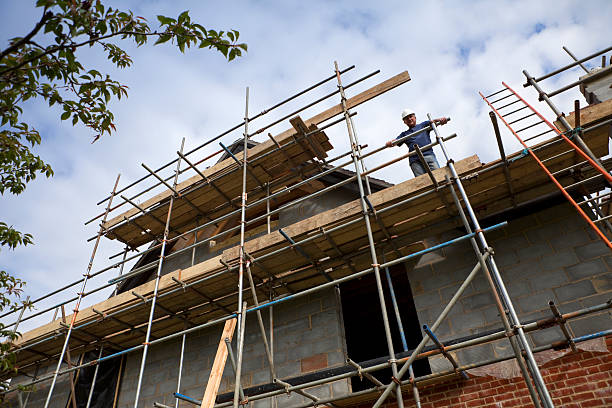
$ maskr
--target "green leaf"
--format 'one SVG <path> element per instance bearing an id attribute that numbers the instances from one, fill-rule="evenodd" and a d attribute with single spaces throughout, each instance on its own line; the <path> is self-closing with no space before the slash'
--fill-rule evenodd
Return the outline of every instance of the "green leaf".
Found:
<path id="1" fill-rule="evenodd" d="M 61 120 L 66 120 L 70 117 L 71 113 L 70 111 L 68 111 L 64 112 L 61 116 Z"/>
<path id="2" fill-rule="evenodd" d="M 184 22 L 188 22 L 190 21 L 189 12 L 190 11 L 186 10 L 179 15 L 178 19 L 178 23 L 181 24 Z"/>
<path id="3" fill-rule="evenodd" d="M 159 22 L 163 25 L 168 25 L 173 23 L 174 21 L 174 19 L 165 16 L 159 15 L 158 14 L 157 18 Z"/>

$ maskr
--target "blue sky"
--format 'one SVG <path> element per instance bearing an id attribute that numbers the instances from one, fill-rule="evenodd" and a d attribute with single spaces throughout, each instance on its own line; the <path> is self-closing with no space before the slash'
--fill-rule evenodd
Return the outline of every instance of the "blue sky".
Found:
<path id="1" fill-rule="evenodd" d="M 147 1 L 105 1 L 132 10 L 155 24 L 157 14 L 175 16 L 188 8 L 193 19 L 210 28 L 239 30 L 250 51 L 243 57 L 228 64 L 221 56 L 205 50 L 190 50 L 183 54 L 171 46 L 126 47 L 134 59 L 134 67 L 124 70 L 112 70 L 98 52 L 86 50 L 81 58 L 92 68 L 107 70 L 113 77 L 129 86 L 129 99 L 112 102 L 118 131 L 92 145 L 89 130 L 59 121 L 60 112 L 35 102 L 28 104 L 24 116 L 43 133 L 43 143 L 39 151 L 57 172 L 53 179 L 36 179 L 20 197 L 0 197 L 0 219 L 35 235 L 36 246 L 0 252 L 1 266 L 28 282 L 27 293 L 34 297 L 80 277 L 89 259 L 92 245 L 85 240 L 96 233 L 95 225 L 83 226 L 85 221 L 103 210 L 95 203 L 108 194 L 118 172 L 122 174 L 122 185 L 145 174 L 141 162 L 155 168 L 173 158 L 183 136 L 188 150 L 243 120 L 245 86 L 250 86 L 250 112 L 258 112 L 331 74 L 336 59 L 341 67 L 357 65 L 345 78 L 346 83 L 380 68 L 381 74 L 348 92 L 349 96 L 407 69 L 413 81 L 359 108 L 355 123 L 361 142 L 376 148 L 403 130 L 400 114 L 404 107 L 414 108 L 422 120 L 429 111 L 434 117 L 449 116 L 453 119 L 443 130 L 448 134 L 456 132 L 459 136 L 448 147 L 456 160 L 477 153 L 484 163 L 497 158 L 497 150 L 486 107 L 476 92 L 498 90 L 503 79 L 535 103 L 537 97 L 532 89 L 523 90 L 522 68 L 537 76 L 571 61 L 561 47 L 565 45 L 580 57 L 610 46 L 612 3 L 608 1 L 434 1 L 422 2 L 400 1 L 255 1 L 251 2 Z M 41 13 L 33 8 L 31 0 L 1 0 L 0 5 L 0 40 L 4 49 L 8 39 L 28 32 Z M 335 88 L 332 84 L 251 125 L 261 126 Z M 395 183 L 412 176 L 405 162 L 375 175 Z M 122 248 L 114 242 L 105 241 L 94 263 L 94 270 L 108 264 L 107 258 Z M 328 132 L 337 153 L 347 150 L 346 130 L 336 127 Z M 576 79 L 583 72 L 576 70 L 543 84 L 549 90 Z M 554 99 L 568 113 L 577 91 Z M 303 114 L 305 118 L 337 102 L 337 98 Z M 506 151 L 519 150 L 511 136 L 505 133 Z M 405 153 L 397 149 L 386 152 L 377 162 Z M 275 135 L 289 126 L 287 122 L 270 129 Z M 239 136 L 239 131 L 225 138 L 226 145 Z M 549 109 L 539 104 L 540 109 L 550 117 Z"/>

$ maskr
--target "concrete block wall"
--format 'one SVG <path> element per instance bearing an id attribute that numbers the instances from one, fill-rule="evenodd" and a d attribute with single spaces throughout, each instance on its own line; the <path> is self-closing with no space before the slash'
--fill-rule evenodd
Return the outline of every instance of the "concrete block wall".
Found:
<path id="1" fill-rule="evenodd" d="M 22 395 L 18 396 L 16 392 L 7 395 L 6 406 L 18 408 L 21 406 L 19 400 L 25 402 L 27 397 L 27 406 L 32 407 L 43 407 L 48 396 L 49 388 L 51 384 L 51 379 L 29 387 L 24 391 L 17 391 Z M 71 391 L 70 382 L 68 375 L 58 376 L 49 406 L 51 408 L 65 408 Z M 40 377 L 48 375 L 54 372 L 57 363 L 51 365 L 39 368 L 36 374 Z M 23 375 L 15 377 L 11 380 L 11 386 L 15 384 L 22 384 L 31 381 L 31 378 Z M 64 370 L 68 368 L 67 364 L 62 364 L 60 369 Z M 77 364 L 77 358 L 72 358 L 73 364 Z M 0 407 L 2 403 L 0 400 Z"/>
<path id="2" fill-rule="evenodd" d="M 547 302 L 552 299 L 563 313 L 606 302 L 612 297 L 612 254 L 569 205 L 562 204 L 510 221 L 507 227 L 493 232 L 487 235 L 488 244 L 495 249 L 495 259 L 521 322 L 526 322 L 552 315 Z M 414 270 L 408 272 L 420 321 L 431 325 L 477 262 L 470 243 L 465 242 L 444 249 L 424 257 Z M 450 317 L 440 327 L 437 333 L 442 340 L 472 335 L 502 326 L 489 285 L 483 274 L 479 273 L 450 313 Z M 506 340 L 459 351 L 455 354 L 460 362 L 475 361 L 507 355 L 511 350 Z M 612 320 L 608 311 L 597 315 L 573 320 L 569 325 L 576 336 L 612 328 Z M 558 326 L 529 334 L 533 346 L 543 345 L 562 338 L 562 334 Z M 433 371 L 447 370 L 451 366 L 445 359 L 438 357 L 430 359 Z M 428 244 L 442 242 L 462 234 L 459 230 L 433 238 Z"/>
<path id="3" fill-rule="evenodd" d="M 279 304 L 274 307 L 274 358 L 277 377 L 284 379 L 329 367 L 343 365 L 346 349 L 341 332 L 338 303 L 333 290 L 326 290 Z M 181 338 L 150 348 L 140 395 L 141 406 L 151 407 L 154 401 L 173 406 L 175 400 L 171 393 L 176 392 L 178 373 Z M 182 374 L 181 393 L 197 399 L 202 398 L 221 335 L 222 325 L 191 333 L 187 336 Z M 271 382 L 268 365 L 255 314 L 248 314 L 247 319 L 242 372 L 242 383 L 245 388 Z M 141 357 L 140 352 L 128 356 L 122 380 L 118 408 L 133 406 Z M 310 393 L 322 397 L 345 395 L 349 390 L 349 382 L 345 380 L 309 389 Z M 228 358 L 218 394 L 234 391 L 234 374 Z M 276 398 L 279 407 L 294 406 L 305 402 L 302 396 L 292 394 L 289 398 L 284 394 Z M 270 407 L 270 399 L 251 402 L 254 407 Z M 268 335 L 269 309 L 264 309 L 262 315 Z M 236 346 L 236 332 L 232 345 Z"/>

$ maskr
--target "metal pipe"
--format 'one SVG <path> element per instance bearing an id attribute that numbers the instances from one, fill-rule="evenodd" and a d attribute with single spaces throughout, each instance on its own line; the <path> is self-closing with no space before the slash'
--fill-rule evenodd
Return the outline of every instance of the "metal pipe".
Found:
<path id="1" fill-rule="evenodd" d="M 562 113 L 543 91 L 530 74 L 525 70 L 522 71 L 530 84 L 532 84 L 541 97 L 548 105 L 555 114 L 564 127 L 568 130 L 572 128 L 562 114 Z M 582 154 L 585 159 L 592 161 L 601 168 L 603 167 L 601 163 L 590 149 L 577 134 L 574 138 L 580 149 L 576 149 L 578 153 Z M 565 138 L 570 145 L 574 144 L 569 139 Z M 516 94 L 516 93 L 509 88 L 505 83 L 502 84 L 506 87 Z M 608 181 L 611 181 L 611 177 L 608 173 Z M 549 127 L 554 128 L 548 121 Z M 530 105 L 528 103 L 523 100 L 526 105 Z M 540 114 L 541 119 L 546 120 L 541 116 Z M 559 133 L 562 137 L 565 136 Z"/>
<path id="2" fill-rule="evenodd" d="M 451 351 L 500 339 L 507 337 L 505 330 L 487 335 L 481 336 L 448 346 L 447 349 Z M 564 319 L 572 319 L 612 308 L 612 299 L 605 303 L 581 309 L 571 312 L 562 315 Z M 525 332 L 529 332 L 549 327 L 557 323 L 554 317 L 550 317 L 524 325 Z M 351 372 L 304 384 L 294 387 L 301 387 L 303 388 L 315 386 L 323 383 L 330 382 L 353 376 L 358 374 L 358 372 Z M 612 334 L 612 329 L 605 331 L 580 337 L 573 339 L 576 343 L 598 337 L 605 336 Z M 192 329 L 188 329 L 191 331 L 197 330 L 217 324 L 223 323 L 227 318 L 221 318 Z M 372 366 L 363 369 L 364 372 L 372 372 L 389 366 L 388 362 Z M 495 359 L 476 365 L 473 364 L 468 367 L 463 367 L 466 369 L 501 361 L 511 359 L 516 357 L 506 357 L 499 360 Z M 249 398 L 253 401 L 281 393 L 284 391 L 275 391 L 270 393 L 262 394 Z M 431 352 L 423 352 L 416 357 L 419 359 L 424 358 L 440 353 L 436 348 Z M 61 373 L 63 374 L 100 362 L 92 361 Z M 133 349 L 129 349 L 101 359 L 104 361 L 110 358 L 125 354 Z M 32 385 L 50 379 L 52 376 L 45 376 L 26 385 Z M 552 346 L 542 346 L 533 350 L 537 352 L 554 347 Z M 225 407 L 232 404 L 232 402 L 217 404 L 217 408 Z M 420 381 L 430 378 L 432 375 L 420 377 L 414 380 Z M 3 394 L 19 389 L 16 387 L 1 393 Z M 401 358 L 400 362 L 406 361 L 410 358 Z M 563 344 L 554 343 L 555 347 L 559 347 Z M 235 314 L 228 318 L 235 318 Z M 168 339 L 159 339 L 160 342 Z M 176 337 L 172 335 L 169 337 Z"/>
<path id="3" fill-rule="evenodd" d="M 541 392 L 541 397 L 545 406 L 552 408 L 554 406 L 531 350 L 517 315 L 514 308 L 492 254 L 488 260 L 489 271 L 492 272 L 492 276 L 499 291 L 499 294 L 503 301 L 508 311 L 510 318 L 510 322 L 518 332 L 519 343 L 526 354 L 527 363 L 531 366 L 531 372 L 535 385 Z M 475 237 L 480 246 L 480 250 L 484 251 L 489 249 L 487 241 L 461 182 L 452 161 L 450 160 L 443 140 L 440 140 L 440 146 L 448 162 L 448 166 L 455 181 L 466 208 L 468 214 L 476 233 Z M 440 138 L 436 125 L 431 123 L 437 139 Z M 428 116 L 431 122 L 431 117 Z"/>
<path id="4" fill-rule="evenodd" d="M 248 130 L 249 87 L 246 87 L 245 104 L 245 112 L 243 142 L 242 183 L 241 212 L 240 231 L 239 261 L 238 280 L 238 317 L 237 321 L 239 331 L 237 341 L 237 347 L 238 357 L 235 380 L 234 401 L 234 408 L 238 408 L 239 402 L 239 393 L 241 382 L 241 374 L 244 338 L 244 326 L 246 303 L 245 301 L 243 305 L 243 296 L 242 292 L 243 286 L 244 267 L 246 260 L 244 245 L 245 239 L 245 219 L 247 199 L 247 176 L 248 164 L 247 160 Z"/>
<path id="5" fill-rule="evenodd" d="M 241 386 L 241 372 L 243 355 L 244 339 L 245 328 L 246 320 L 246 316 L 247 302 L 245 301 L 241 306 L 241 308 L 243 315 L 241 319 L 239 320 L 241 324 L 238 335 L 237 344 L 238 357 L 237 362 L 237 366 L 235 372 L 235 386 L 233 404 L 234 408 L 238 408 L 240 395 L 239 391 Z"/>
<path id="6" fill-rule="evenodd" d="M 66 333 L 64 342 L 53 377 L 45 403 L 44 408 L 48 408 L 51 398 L 57 379 L 64 356 L 67 350 L 70 338 L 79 309 L 80 305 L 86 285 L 90 276 L 89 274 L 91 270 L 100 240 L 104 229 L 100 227 L 96 241 L 86 270 L 85 277 L 82 284 L 75 307 L 70 324 Z M 112 200 L 114 195 L 120 178 L 120 173 L 117 178 L 103 218 L 105 221 L 110 209 L 111 204 L 112 206 Z"/>
<path id="7" fill-rule="evenodd" d="M 480 264 L 486 279 L 489 285 L 502 323 L 505 330 L 505 334 L 509 341 L 524 379 L 529 392 L 536 408 L 541 408 L 535 388 L 530 380 L 529 372 L 523 359 L 519 344 L 513 336 L 513 332 L 506 313 L 506 309 L 498 293 L 495 283 L 487 266 L 486 261 L 480 251 L 475 238 L 471 238 L 470 241 L 472 248 Z M 472 233 L 472 229 L 463 210 L 455 190 L 451 184 L 447 175 L 446 179 L 450 186 L 449 188 L 459 215 L 467 233 Z"/>
<path id="8" fill-rule="evenodd" d="M 88 395 L 87 403 L 86 404 L 86 408 L 90 408 L 90 407 L 96 382 L 99 368 L 100 364 L 96 364 L 92 381 L 89 394 Z M 99 352 L 98 359 L 100 359 L 102 355 L 103 351 L 103 345 L 102 345 Z"/>
<path id="9" fill-rule="evenodd" d="M 605 76 L 611 73 L 612 69 L 608 68 L 600 70 L 587 77 L 583 77 L 583 78 L 573 82 L 554 91 L 542 94 L 540 96 L 542 99 L 546 97 L 550 98 L 566 91 L 586 82 L 595 80 Z"/>
<path id="10" fill-rule="evenodd" d="M 517 205 L 515 198 L 509 170 L 509 164 L 505 152 L 499 128 L 496 117 L 494 112 L 489 112 L 489 114 L 492 124 L 496 138 L 501 158 L 504 164 L 503 170 L 506 181 L 511 198 L 512 205 L 515 209 Z"/>
<path id="11" fill-rule="evenodd" d="M 423 325 L 423 329 L 430 338 L 436 345 L 445 358 L 447 358 L 453 367 L 456 373 L 460 373 L 463 378 L 467 380 L 469 378 L 465 372 L 465 371 L 459 369 L 459 366 L 455 359 L 447 352 L 444 345 L 437 337 L 429 327 L 425 324 Z"/>
<path id="12" fill-rule="evenodd" d="M 577 62 L 580 67 L 588 74 L 589 72 L 589 70 L 583 65 L 581 61 L 578 61 L 578 60 L 572 52 L 565 46 L 562 46 L 563 50 L 566 51 L 569 56 L 576 62 Z"/>
<path id="13" fill-rule="evenodd" d="M 165 253 L 167 239 L 168 237 L 172 210 L 174 202 L 174 194 L 170 198 L 170 199 L 162 243 L 161 251 L 155 281 L 155 285 L 152 298 L 148 323 L 145 338 L 139 374 L 137 384 L 134 403 L 134 408 L 138 408 L 138 401 L 140 394 L 148 350 L 156 303 L 159 286 Z M 173 185 L 175 190 L 178 183 L 178 177 L 180 169 L 181 160 L 178 158 L 176 163 L 177 163 Z M 180 150 L 183 151 L 185 139 L 183 137 Z"/>
<path id="14" fill-rule="evenodd" d="M 385 273 L 389 289 L 391 299 L 401 339 L 404 353 L 408 351 L 408 347 L 400 313 L 389 268 L 385 266 Z M 411 365 L 409 368 L 409 375 L 411 382 L 414 400 L 417 408 L 421 407 L 419 392 L 415 382 L 414 381 L 414 372 Z M 383 250 L 382 255 L 383 263 L 386 263 L 385 255 Z M 361 369 L 358 365 L 357 367 Z M 380 383 L 379 385 L 384 385 Z M 347 361 L 351 361 L 350 359 Z"/>
<path id="15" fill-rule="evenodd" d="M 379 266 L 367 208 L 364 198 L 365 194 L 363 188 L 361 171 L 359 167 L 357 156 L 357 142 L 355 138 L 348 113 L 345 94 L 336 60 L 334 63 L 341 100 L 341 104 L 347 126 L 349 139 L 351 146 L 353 163 L 357 177 L 363 219 L 366 229 L 377 289 L 389 355 L 391 362 L 393 376 L 396 377 L 397 373 L 397 364 L 395 361 L 395 355 L 387 313 L 386 308 L 386 304 L 380 276 Z M 404 408 L 402 393 L 399 387 L 396 392 L 398 408 Z M 363 158 L 359 157 L 360 161 Z"/>
<path id="16" fill-rule="evenodd" d="M 247 120 L 253 120 L 266 114 L 275 109 L 317 87 L 335 78 L 334 74 L 317 83 L 295 94 L 255 115 Z M 189 151 L 185 155 L 187 156 L 214 142 L 224 136 L 242 127 L 245 123 L 243 122 L 236 125 L 230 129 L 216 136 L 202 144 Z M 134 182 L 118 191 L 117 194 L 121 193 L 131 187 L 148 178 L 151 174 L 147 174 Z M 174 159 L 154 171 L 158 172 L 168 167 L 177 161 L 179 159 Z M 346 72 L 356 67 L 353 65 L 345 69 L 341 72 Z M 100 205 L 111 197 L 107 197 L 96 204 Z"/>
<path id="17" fill-rule="evenodd" d="M 553 71 L 538 78 L 534 79 L 536 83 L 553 76 L 558 74 L 566 70 L 589 60 L 600 55 L 612 50 L 612 46 L 597 52 L 590 55 L 558 69 Z M 523 87 L 527 87 L 531 85 L 528 81 Z"/>
<path id="18" fill-rule="evenodd" d="M 231 345 L 229 338 L 225 338 L 224 341 L 225 342 L 228 353 L 229 359 L 230 357 L 230 362 L 235 376 L 237 372 L 237 368 L 236 363 Z M 246 400 L 244 392 L 242 385 L 241 384 L 239 389 L 240 393 L 240 401 L 244 401 Z"/>
<path id="19" fill-rule="evenodd" d="M 276 376 L 270 348 L 268 342 L 262 317 L 260 310 L 257 310 L 256 314 L 261 335 L 264 346 L 264 348 L 268 362 L 270 371 L 271 379 L 277 378 Z M 253 280 L 252 274 L 249 265 L 250 261 L 246 261 L 246 267 L 247 275 L 249 282 L 254 303 L 255 306 L 259 306 L 259 303 Z"/>

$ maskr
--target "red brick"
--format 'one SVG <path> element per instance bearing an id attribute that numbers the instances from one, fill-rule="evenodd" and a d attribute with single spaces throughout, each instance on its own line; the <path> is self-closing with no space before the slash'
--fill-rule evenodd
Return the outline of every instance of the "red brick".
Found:
<path id="1" fill-rule="evenodd" d="M 322 369 L 328 367 L 327 354 L 321 353 L 301 360 L 301 372 L 308 372 Z"/>

